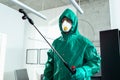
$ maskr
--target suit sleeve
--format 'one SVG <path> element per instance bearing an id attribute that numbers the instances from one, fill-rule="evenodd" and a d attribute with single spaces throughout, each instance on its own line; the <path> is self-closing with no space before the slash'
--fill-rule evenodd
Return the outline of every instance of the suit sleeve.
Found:
<path id="1" fill-rule="evenodd" d="M 54 62 L 53 57 L 52 52 L 53 54 L 52 50 L 49 50 L 47 54 L 48 54 L 48 59 L 45 65 L 44 75 L 43 80 L 53 80 L 53 70 L 54 72 L 53 68 L 54 70 L 54 65 L 53 60 Z"/>
<path id="2" fill-rule="evenodd" d="M 97 52 L 96 48 L 92 45 L 88 45 L 86 48 L 85 53 L 84 57 L 85 55 L 85 61 L 86 61 L 83 66 L 82 68 L 83 68 L 85 72 L 85 76 L 88 77 L 93 75 L 98 72 L 99 72 L 100 68 L 101 57 L 100 56 Z"/>

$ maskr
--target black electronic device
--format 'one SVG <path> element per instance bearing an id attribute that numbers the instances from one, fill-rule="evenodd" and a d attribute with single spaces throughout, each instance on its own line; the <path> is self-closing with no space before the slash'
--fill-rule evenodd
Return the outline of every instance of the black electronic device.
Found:
<path id="1" fill-rule="evenodd" d="M 101 59 L 102 57 L 101 62 L 101 68 L 102 76 L 102 80 L 120 80 L 120 31 L 117 29 L 112 29 L 110 30 L 100 31 L 100 43 Z"/>

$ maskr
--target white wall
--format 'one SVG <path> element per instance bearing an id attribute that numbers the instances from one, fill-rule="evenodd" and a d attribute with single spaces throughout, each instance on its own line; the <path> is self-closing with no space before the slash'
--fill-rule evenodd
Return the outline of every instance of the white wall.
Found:
<path id="1" fill-rule="evenodd" d="M 99 41 L 99 31 L 104 30 L 110 29 L 111 28 L 110 23 L 110 17 L 109 4 L 109 0 L 89 0 L 89 1 L 81 3 L 81 7 L 83 8 L 84 12 L 84 14 L 82 15 L 78 14 L 79 20 L 79 29 L 81 33 L 82 34 L 90 39 L 90 40 L 95 41 Z"/>
<path id="2" fill-rule="evenodd" d="M 110 15 L 111 19 L 110 17 L 111 25 L 112 30 L 113 29 L 117 28 L 120 29 L 120 12 L 119 7 L 120 9 L 120 3 L 119 5 L 120 1 L 120 0 L 109 0 L 110 10 Z"/>
<path id="3" fill-rule="evenodd" d="M 24 41 L 24 23 L 22 19 L 21 18 L 22 14 L 19 13 L 19 12 L 12 9 L 0 3 L 0 33 L 5 33 L 7 36 L 7 43 L 6 50 L 5 63 L 5 67 L 4 80 L 14 80 L 14 73 L 13 73 L 15 69 L 18 69 L 23 67 L 24 63 L 24 49 L 23 45 Z"/>
<path id="4" fill-rule="evenodd" d="M 0 80 L 3 80 L 4 75 L 4 71 L 5 59 L 6 47 L 7 39 L 7 35 L 6 34 L 0 33 Z"/>

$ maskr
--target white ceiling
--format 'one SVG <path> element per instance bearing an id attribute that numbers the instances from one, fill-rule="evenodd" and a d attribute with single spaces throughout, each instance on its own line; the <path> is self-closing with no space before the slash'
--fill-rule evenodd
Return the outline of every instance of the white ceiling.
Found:
<path id="1" fill-rule="evenodd" d="M 32 8 L 36 10 L 36 11 L 40 11 L 52 8 L 54 8 L 66 5 L 70 4 L 69 0 L 19 0 L 19 1 Z M 14 9 L 18 10 L 20 7 L 21 9 L 21 7 L 17 5 L 10 0 L 0 0 L 0 3 L 4 4 Z M 86 1 L 90 1 L 88 0 L 76 0 L 77 2 L 81 1 L 79 2 Z"/>

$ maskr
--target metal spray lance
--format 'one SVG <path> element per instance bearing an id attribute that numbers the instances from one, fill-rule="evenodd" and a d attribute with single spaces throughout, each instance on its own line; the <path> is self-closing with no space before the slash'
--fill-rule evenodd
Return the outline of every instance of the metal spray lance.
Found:
<path id="1" fill-rule="evenodd" d="M 67 68 L 72 74 L 75 74 L 76 70 L 75 71 L 75 66 L 70 67 L 69 65 L 61 56 L 56 50 L 47 40 L 43 35 L 34 24 L 34 21 L 33 23 L 32 19 L 29 18 L 29 17 L 23 9 L 19 9 L 19 12 L 24 14 L 22 17 L 23 20 L 28 19 L 29 22 L 32 26 L 33 24 L 33 26 L 44 39 L 51 48 L 57 55 L 61 60 Z"/>

